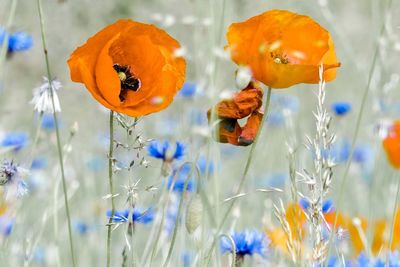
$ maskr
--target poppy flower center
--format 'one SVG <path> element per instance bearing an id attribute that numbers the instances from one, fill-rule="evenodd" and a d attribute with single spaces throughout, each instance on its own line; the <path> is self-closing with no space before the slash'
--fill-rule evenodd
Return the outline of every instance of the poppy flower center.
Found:
<path id="1" fill-rule="evenodd" d="M 121 83 L 121 89 L 119 97 L 121 102 L 125 101 L 126 97 L 128 91 L 133 91 L 135 92 L 139 90 L 141 86 L 141 82 L 133 73 L 130 69 L 130 66 L 121 65 L 117 64 L 114 64 L 113 67 L 114 69 L 117 73 Z"/>
<path id="2" fill-rule="evenodd" d="M 290 63 L 288 58 L 286 56 L 271 52 L 270 55 L 273 60 L 276 64 L 286 64 Z"/>

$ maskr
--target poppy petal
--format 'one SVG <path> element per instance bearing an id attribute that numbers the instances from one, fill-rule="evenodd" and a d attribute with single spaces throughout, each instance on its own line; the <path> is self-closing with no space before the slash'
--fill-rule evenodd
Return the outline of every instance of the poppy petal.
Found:
<path id="1" fill-rule="evenodd" d="M 254 112 L 248 119 L 247 122 L 242 129 L 241 135 L 239 137 L 239 145 L 245 146 L 249 145 L 253 143 L 256 137 L 259 130 L 260 124 L 262 120 L 263 116 L 263 113 L 256 111 L 258 112 Z"/>

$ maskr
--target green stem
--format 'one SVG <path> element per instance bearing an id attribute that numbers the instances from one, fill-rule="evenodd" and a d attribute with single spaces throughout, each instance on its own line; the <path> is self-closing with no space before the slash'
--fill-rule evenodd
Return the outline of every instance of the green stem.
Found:
<path id="1" fill-rule="evenodd" d="M 163 265 L 165 267 L 167 267 L 169 263 L 170 257 L 171 257 L 175 242 L 179 226 L 179 221 L 180 219 L 183 206 L 183 202 L 185 193 L 186 193 L 188 184 L 191 178 L 193 171 L 194 168 L 196 168 L 196 164 L 192 162 L 191 170 L 189 174 L 186 178 L 183 189 L 181 193 L 180 202 L 179 201 L 178 211 L 175 220 L 174 230 L 170 246 L 169 248 L 167 257 Z M 197 172 L 197 183 L 199 187 L 199 172 Z M 173 188 L 173 185 L 170 187 Z"/>
<path id="2" fill-rule="evenodd" d="M 111 202 L 111 214 L 107 227 L 108 227 L 107 234 L 107 267 L 110 267 L 111 255 L 111 247 L 112 223 L 115 211 L 114 195 L 113 182 L 113 153 L 114 143 L 113 145 L 114 139 L 114 125 L 113 127 L 114 122 L 113 117 L 114 119 L 114 113 L 111 109 L 110 111 L 109 124 L 109 142 L 108 167 L 109 186 Z"/>
<path id="3" fill-rule="evenodd" d="M 348 160 L 347 160 L 344 173 L 341 180 L 339 190 L 339 196 L 338 203 L 336 207 L 336 213 L 332 229 L 330 235 L 327 249 L 328 253 L 329 253 L 333 239 L 336 230 L 339 212 L 340 208 L 342 207 L 343 201 L 344 190 L 346 183 L 349 171 L 351 165 L 356 142 L 358 137 L 361 123 L 363 116 L 364 111 L 366 102 L 370 89 L 371 83 L 377 60 L 379 51 L 379 42 L 377 42 L 373 56 L 371 65 L 369 71 L 367 83 L 362 96 L 361 105 L 357 117 L 356 125 L 354 133 L 352 140 L 351 147 Z M 379 39 L 384 34 L 385 28 L 385 21 L 383 22 L 380 30 Z M 388 10 L 390 10 L 392 0 L 389 0 L 388 5 Z"/>
<path id="4" fill-rule="evenodd" d="M 38 124 L 36 130 L 34 139 L 32 145 L 29 155 L 28 160 L 28 167 L 31 168 L 33 161 L 34 154 L 36 147 L 36 146 L 38 142 L 41 131 L 43 118 L 44 113 L 42 112 L 39 113 Z"/>
<path id="5" fill-rule="evenodd" d="M 237 190 L 235 195 L 239 195 L 243 188 L 252 160 L 254 155 L 255 147 L 256 147 L 263 128 L 264 123 L 267 119 L 269 105 L 270 103 L 272 89 L 269 87 L 266 95 L 265 104 L 265 108 L 264 115 L 261 121 L 260 126 L 253 144 L 252 144 L 245 167 L 244 171 Z M 220 232 L 224 224 L 228 217 L 236 202 L 237 198 L 233 198 L 228 208 L 224 214 L 223 218 L 218 226 L 217 230 L 213 239 L 211 247 L 208 253 L 206 262 L 206 266 L 209 266 L 211 258 L 212 253 L 215 246 Z"/>
<path id="6" fill-rule="evenodd" d="M 67 189 L 65 175 L 64 166 L 63 153 L 61 144 L 59 127 L 55 105 L 54 94 L 51 82 L 52 78 L 46 42 L 44 25 L 44 21 L 41 0 L 37 0 L 37 4 L 39 15 L 40 21 L 41 35 L 43 48 L 46 64 L 47 73 L 51 98 L 52 102 L 53 114 L 57 143 L 58 155 L 61 173 L 62 182 L 64 195 L 64 202 L 66 210 L 67 222 L 68 226 L 68 230 L 70 249 L 71 254 L 72 266 L 75 267 L 75 259 L 74 248 L 73 244 L 72 231 L 69 207 Z"/>
<path id="7" fill-rule="evenodd" d="M 386 256 L 386 266 L 389 266 L 389 254 L 391 251 L 392 250 L 393 236 L 394 231 L 396 222 L 396 215 L 398 207 L 399 198 L 400 194 L 400 172 L 398 172 L 396 176 L 395 174 L 395 180 L 397 180 L 397 190 L 396 194 L 394 207 L 392 215 L 392 223 L 390 231 L 390 240 L 388 248 L 389 248 L 389 251 Z"/>
<path id="8" fill-rule="evenodd" d="M 165 183 L 161 199 L 162 198 L 166 195 L 166 198 L 163 205 L 161 219 L 159 227 L 156 236 L 150 258 L 150 262 L 149 266 L 152 266 L 153 260 L 157 253 L 158 245 L 161 234 L 163 228 L 165 217 L 165 211 L 169 203 L 169 198 L 173 190 L 177 177 L 179 177 L 183 168 L 186 164 L 189 164 L 189 162 L 184 162 L 180 167 L 173 177 L 172 180 L 169 190 L 167 190 L 168 188 L 168 183 Z M 190 176 L 191 176 L 192 171 L 191 169 Z"/>

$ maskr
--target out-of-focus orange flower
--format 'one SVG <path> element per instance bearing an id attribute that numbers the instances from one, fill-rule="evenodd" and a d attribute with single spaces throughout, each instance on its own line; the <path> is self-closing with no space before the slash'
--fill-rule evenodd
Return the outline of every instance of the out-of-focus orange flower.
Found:
<path id="1" fill-rule="evenodd" d="M 355 255 L 359 255 L 365 248 L 362 235 L 365 235 L 367 227 L 367 220 L 364 218 L 358 218 L 349 221 L 347 227 L 352 245 L 353 245 L 353 251 Z"/>
<path id="2" fill-rule="evenodd" d="M 376 255 L 384 248 L 386 244 L 385 233 L 387 227 L 386 221 L 382 219 L 375 221 L 374 227 L 373 240 L 372 239 L 371 249 L 374 254 L 375 255 Z"/>
<path id="3" fill-rule="evenodd" d="M 291 233 L 293 241 L 297 242 L 301 246 L 302 241 L 305 235 L 304 227 L 307 219 L 305 214 L 303 210 L 299 204 L 295 203 L 289 203 L 287 207 L 286 206 L 285 216 L 290 228 Z M 275 229 L 270 229 L 266 231 L 267 237 L 271 240 L 271 244 L 275 247 L 288 254 L 287 241 L 288 243 L 288 236 L 282 228 L 273 228 Z"/>
<path id="4" fill-rule="evenodd" d="M 345 216 L 340 213 L 336 216 L 338 216 L 336 224 L 336 228 L 341 227 L 341 228 L 345 228 L 347 226 L 347 222 L 349 219 Z M 334 211 L 324 214 L 324 219 L 325 217 L 326 222 L 332 226 L 335 222 L 335 218 L 337 213 Z"/>
<path id="5" fill-rule="evenodd" d="M 340 65 L 336 57 L 334 45 L 329 32 L 309 17 L 283 10 L 272 10 L 238 23 L 233 23 L 229 28 L 227 35 L 228 44 L 226 48 L 229 49 L 232 60 L 239 65 L 249 66 L 255 79 L 262 82 L 266 85 L 273 88 L 286 88 L 299 83 L 318 83 L 320 79 L 319 76 L 319 66 L 323 64 L 324 76 L 324 81 L 332 81 L 336 75 L 336 70 Z"/>
<path id="6" fill-rule="evenodd" d="M 391 246 L 391 250 L 399 249 L 400 247 L 400 207 L 396 212 L 394 225 L 393 238 Z"/>
<path id="7" fill-rule="evenodd" d="M 292 232 L 292 234 L 296 240 L 300 240 L 299 239 L 304 237 L 304 233 L 303 228 L 305 224 L 307 219 L 305 214 L 303 210 L 299 204 L 297 203 L 290 203 L 286 209 L 286 220 L 287 220 Z"/>
<path id="8" fill-rule="evenodd" d="M 394 123 L 389 132 L 387 137 L 383 140 L 383 146 L 389 161 L 394 168 L 399 169 L 400 169 L 400 120 Z"/>
<path id="9" fill-rule="evenodd" d="M 180 48 L 179 43 L 165 32 L 152 25 L 145 24 L 126 19 L 115 22 L 97 33 L 82 46 L 76 49 L 69 58 L 68 63 L 72 80 L 84 84 L 94 98 L 107 108 L 131 116 L 141 116 L 156 112 L 166 108 L 172 101 L 174 96 L 182 86 L 185 78 L 185 59 L 175 56 L 176 49 Z"/>
<path id="10" fill-rule="evenodd" d="M 262 105 L 262 99 L 263 93 L 259 86 L 252 81 L 247 87 L 235 94 L 231 98 L 220 101 L 214 108 L 215 115 L 217 120 L 216 126 L 218 134 L 216 137 L 217 142 L 228 143 L 240 146 L 246 146 L 252 144 L 257 134 L 263 115 L 260 109 Z M 239 124 L 238 120 L 246 118 L 248 117 L 247 122 L 243 127 Z M 212 112 L 211 108 L 208 112 L 208 117 L 210 121 Z"/>

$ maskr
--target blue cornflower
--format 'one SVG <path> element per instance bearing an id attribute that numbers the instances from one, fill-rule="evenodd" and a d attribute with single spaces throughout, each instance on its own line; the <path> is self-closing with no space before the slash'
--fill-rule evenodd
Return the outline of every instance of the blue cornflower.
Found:
<path id="1" fill-rule="evenodd" d="M 209 174 L 212 174 L 214 171 L 214 162 L 210 160 L 208 162 L 208 166 L 207 165 L 207 158 L 204 156 L 200 156 L 198 160 L 197 161 L 197 166 L 198 166 L 200 171 L 202 175 L 205 175 L 208 167 L 208 169 Z"/>
<path id="2" fill-rule="evenodd" d="M 372 160 L 374 155 L 373 150 L 369 145 L 358 145 L 355 149 L 354 151 L 352 160 L 357 163 L 362 164 L 368 163 Z"/>
<path id="3" fill-rule="evenodd" d="M 48 131 L 53 131 L 55 128 L 55 123 L 53 114 L 45 113 L 43 116 L 41 126 L 44 129 Z"/>
<path id="4" fill-rule="evenodd" d="M 194 257 L 193 258 L 193 253 L 189 252 L 190 251 L 185 251 L 182 255 L 183 266 L 186 267 L 190 267 Z"/>
<path id="5" fill-rule="evenodd" d="M 329 199 L 328 199 L 324 201 L 323 200 L 322 209 L 323 214 L 326 214 L 331 212 L 333 208 L 333 201 Z"/>
<path id="6" fill-rule="evenodd" d="M 22 32 L 8 33 L 4 28 L 0 28 L 0 44 L 1 46 L 6 39 L 8 41 L 8 45 L 7 49 L 8 53 L 11 53 L 23 51 L 30 49 L 33 45 L 33 39 L 29 34 Z"/>
<path id="7" fill-rule="evenodd" d="M 7 34 L 4 28 L 0 27 L 0 45 L 1 45 L 6 37 Z"/>
<path id="8" fill-rule="evenodd" d="M 10 53 L 23 51 L 28 50 L 33 46 L 33 38 L 28 34 L 24 32 L 14 32 L 16 33 L 12 33 L 9 37 L 8 44 L 8 52 Z"/>
<path id="9" fill-rule="evenodd" d="M 180 170 L 178 169 L 173 171 L 173 172 L 168 178 L 167 184 L 168 188 L 168 190 L 171 186 L 175 175 L 179 175 L 175 178 L 175 181 L 173 189 L 174 192 L 183 192 L 185 182 L 187 178 L 191 171 L 191 165 L 185 164 L 182 168 L 179 174 L 176 173 Z M 195 189 L 195 182 L 193 177 L 191 177 L 188 182 L 186 190 L 186 192 L 193 192 Z"/>
<path id="10" fill-rule="evenodd" d="M 165 224 L 165 231 L 169 234 L 171 234 L 175 226 L 175 224 L 178 214 L 178 209 L 179 201 L 176 197 L 172 197 L 174 198 L 171 198 L 171 202 L 167 208 Z M 182 218 L 177 219 L 180 221 L 181 219 Z"/>
<path id="11" fill-rule="evenodd" d="M 129 210 L 127 209 L 123 211 L 114 211 L 114 214 L 112 218 L 112 222 L 117 223 L 123 223 L 128 222 L 129 218 Z M 112 211 L 110 210 L 108 210 L 107 213 L 106 212 L 108 218 L 111 218 Z"/>
<path id="12" fill-rule="evenodd" d="M 198 90 L 197 91 L 198 85 L 194 82 L 188 81 L 187 83 L 186 81 L 181 89 L 179 94 L 183 96 L 183 97 L 187 97 L 189 98 L 195 96 Z"/>
<path id="13" fill-rule="evenodd" d="M 338 260 L 337 257 L 333 256 L 332 256 L 328 259 L 327 263 L 327 267 L 335 267 Z"/>
<path id="14" fill-rule="evenodd" d="M 386 265 L 386 259 L 373 258 L 369 258 L 363 251 L 357 258 L 355 262 L 356 266 L 359 267 L 371 267 L 369 266 L 378 267 L 385 267 Z M 396 250 L 396 252 L 390 252 L 389 257 L 389 262 L 388 266 L 391 267 L 400 267 L 400 261 L 398 255 L 399 254 Z"/>
<path id="15" fill-rule="evenodd" d="M 74 225 L 74 227 L 75 231 L 81 235 L 85 235 L 89 230 L 89 225 L 86 223 L 82 221 L 77 221 Z"/>
<path id="16" fill-rule="evenodd" d="M 340 101 L 342 102 L 336 102 L 332 104 L 331 108 L 334 113 L 338 116 L 343 116 L 350 112 L 352 107 L 350 102 L 344 102 Z"/>
<path id="17" fill-rule="evenodd" d="M 135 222 L 143 224 L 147 224 L 151 223 L 154 219 L 155 215 L 155 212 L 153 208 L 150 208 L 143 212 L 142 212 L 138 209 L 134 209 L 132 215 L 132 221 Z"/>
<path id="18" fill-rule="evenodd" d="M 162 161 L 170 162 L 174 160 L 178 160 L 182 158 L 184 154 L 185 150 L 185 148 L 184 144 L 180 142 L 176 142 L 176 145 L 175 152 L 172 153 L 171 149 L 170 151 L 171 144 L 167 141 L 161 142 L 163 141 L 153 141 L 149 144 L 148 149 L 148 154 L 152 157 L 160 159 L 164 160 Z"/>
<path id="19" fill-rule="evenodd" d="M 310 202 L 305 198 L 301 198 L 299 201 L 299 203 L 300 207 L 304 210 L 308 210 L 310 206 Z"/>
<path id="20" fill-rule="evenodd" d="M 294 96 L 290 95 L 285 95 L 277 93 L 278 94 L 272 94 L 271 99 L 271 106 L 270 110 L 269 115 L 267 118 L 269 124 L 276 127 L 284 125 L 287 116 L 291 114 L 294 114 L 298 112 L 300 106 L 298 98 Z"/>
<path id="21" fill-rule="evenodd" d="M 31 167 L 32 170 L 36 170 L 44 168 L 47 166 L 47 160 L 46 158 L 41 156 L 41 157 L 34 158 L 32 162 Z"/>
<path id="22" fill-rule="evenodd" d="M 11 233 L 13 229 L 14 224 L 14 220 L 11 218 L 5 215 L 1 215 L 3 216 L 0 216 L 0 232 L 4 237 L 8 237 Z"/>
<path id="23" fill-rule="evenodd" d="M 28 141 L 28 136 L 26 133 L 22 132 L 12 132 L 6 134 L 1 142 L 1 146 L 6 147 L 14 147 L 15 150 L 19 150 L 25 146 L 27 146 L 26 145 Z"/>
<path id="24" fill-rule="evenodd" d="M 267 247 L 268 245 L 268 241 L 264 233 L 254 230 L 244 230 L 246 231 L 232 233 L 231 236 L 235 244 L 236 248 L 236 254 L 239 256 L 258 254 L 265 257 Z M 224 253 L 228 252 L 231 253 L 233 252 L 230 240 L 226 237 L 222 237 L 220 245 L 221 247 L 221 252 Z"/>
<path id="25" fill-rule="evenodd" d="M 144 212 L 142 212 L 139 210 L 135 208 L 132 212 L 132 222 L 135 223 L 147 224 L 154 220 L 154 209 L 150 208 Z M 129 216 L 130 212 L 128 209 L 121 211 L 115 211 L 114 214 L 112 222 L 119 224 L 129 222 Z M 110 218 L 112 213 L 110 209 L 107 212 L 107 217 Z"/>
<path id="26" fill-rule="evenodd" d="M 356 262 L 358 267 L 367 267 L 371 266 L 372 262 L 370 258 L 364 253 L 363 252 L 357 257 Z"/>
<path id="27" fill-rule="evenodd" d="M 330 213 L 333 209 L 333 201 L 329 199 L 325 200 L 324 200 L 322 204 L 322 213 L 325 214 Z M 299 204 L 302 209 L 305 210 L 309 209 L 311 205 L 308 199 L 304 198 L 302 198 L 299 200 Z"/>

